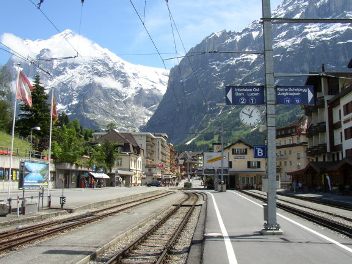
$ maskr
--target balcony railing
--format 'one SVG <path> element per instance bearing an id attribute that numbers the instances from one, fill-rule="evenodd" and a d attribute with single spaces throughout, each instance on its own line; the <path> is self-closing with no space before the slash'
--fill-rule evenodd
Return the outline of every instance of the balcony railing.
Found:
<path id="1" fill-rule="evenodd" d="M 326 122 L 321 122 L 315 125 L 312 125 L 308 128 L 307 133 L 308 138 L 310 138 L 320 133 L 325 133 L 326 131 Z"/>
<path id="2" fill-rule="evenodd" d="M 313 156 L 327 153 L 327 147 L 326 143 L 322 143 L 324 144 L 320 144 L 316 146 L 314 146 L 307 148 L 307 155 L 309 156 Z"/>

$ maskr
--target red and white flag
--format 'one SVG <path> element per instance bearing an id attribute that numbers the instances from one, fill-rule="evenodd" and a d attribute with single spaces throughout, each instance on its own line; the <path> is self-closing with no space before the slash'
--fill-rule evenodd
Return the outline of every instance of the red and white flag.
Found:
<path id="1" fill-rule="evenodd" d="M 53 94 L 52 103 L 52 119 L 54 122 L 57 121 L 58 117 L 58 115 L 56 103 L 56 100 Z"/>
<path id="2" fill-rule="evenodd" d="M 32 99 L 31 92 L 33 89 L 33 87 L 28 79 L 25 74 L 21 71 L 19 71 L 17 82 L 16 93 L 16 99 L 22 100 L 24 103 L 31 107 L 32 105 Z"/>

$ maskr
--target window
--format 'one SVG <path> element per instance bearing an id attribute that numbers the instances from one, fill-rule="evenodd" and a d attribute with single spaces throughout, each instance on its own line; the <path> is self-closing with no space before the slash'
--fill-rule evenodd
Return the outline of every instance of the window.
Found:
<path id="1" fill-rule="evenodd" d="M 352 113 L 352 101 L 344 105 L 343 106 L 343 110 L 344 116 L 348 115 L 348 114 Z"/>
<path id="2" fill-rule="evenodd" d="M 236 149 L 232 149 L 232 154 L 235 155 L 247 155 L 247 148 L 241 149 L 243 148 L 234 148 Z"/>
<path id="3" fill-rule="evenodd" d="M 287 161 L 284 161 L 284 166 L 287 166 Z"/>
<path id="4" fill-rule="evenodd" d="M 300 143 L 300 137 L 296 137 L 298 138 L 296 139 L 298 144 Z"/>
<path id="5" fill-rule="evenodd" d="M 258 168 L 262 167 L 260 165 L 260 161 L 247 161 L 247 168 Z"/>
<path id="6" fill-rule="evenodd" d="M 229 168 L 232 168 L 232 161 L 229 161 Z"/>
<path id="7" fill-rule="evenodd" d="M 289 153 L 290 156 L 292 154 L 292 150 L 290 148 Z"/>
<path id="8" fill-rule="evenodd" d="M 292 161 L 289 161 L 290 166 L 292 166 Z"/>
<path id="9" fill-rule="evenodd" d="M 352 149 L 346 149 L 346 158 L 351 158 L 352 156 Z"/>
<path id="10" fill-rule="evenodd" d="M 352 137 L 352 127 L 348 127 L 350 128 L 346 128 L 344 131 L 345 140 L 351 139 Z"/>
<path id="11" fill-rule="evenodd" d="M 339 93 L 339 79 L 337 78 L 329 78 L 328 81 L 328 95 L 335 95 Z"/>
<path id="12" fill-rule="evenodd" d="M 300 159 L 301 158 L 301 154 L 299 153 L 297 153 L 297 159 Z"/>
<path id="13" fill-rule="evenodd" d="M 116 161 L 116 165 L 117 167 L 121 167 L 122 165 L 122 159 L 120 158 L 119 157 Z"/>

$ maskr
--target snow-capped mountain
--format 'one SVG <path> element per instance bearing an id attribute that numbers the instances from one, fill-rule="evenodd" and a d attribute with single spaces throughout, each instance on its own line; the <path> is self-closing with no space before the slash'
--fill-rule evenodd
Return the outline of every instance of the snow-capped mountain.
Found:
<path id="1" fill-rule="evenodd" d="M 49 89 L 54 88 L 59 110 L 63 110 L 72 118 L 77 118 L 83 126 L 94 128 L 105 128 L 108 123 L 115 123 L 118 129 L 137 129 L 148 121 L 156 109 L 166 90 L 168 78 L 168 70 L 154 68 L 131 64 L 123 60 L 108 50 L 89 40 L 69 30 L 65 31 L 46 40 L 24 40 L 11 34 L 4 34 L 1 41 L 20 54 L 38 61 L 41 68 L 49 72 L 52 76 L 47 75 L 33 66 L 19 61 L 14 57 L 6 64 L 11 67 L 18 62 L 30 78 L 39 73 L 44 86 Z M 69 59 L 66 57 L 74 57 Z"/>
<path id="2" fill-rule="evenodd" d="M 178 66 L 174 67 L 170 72 L 168 88 L 155 113 L 143 129 L 149 131 L 167 133 L 174 143 L 183 143 L 196 138 L 205 141 L 212 139 L 214 132 L 223 124 L 225 132 L 225 137 L 229 140 L 244 137 L 258 139 L 258 134 L 240 125 L 239 116 L 239 107 L 223 107 L 216 104 L 225 102 L 225 85 L 264 85 L 264 60 L 261 54 L 245 53 L 239 54 L 230 52 L 243 51 L 250 51 L 263 52 L 263 34 L 262 25 L 259 20 L 253 22 L 241 32 L 223 31 L 209 35 L 203 41 L 188 52 L 189 56 L 183 59 Z M 346 67 L 352 56 L 352 24 L 273 24 L 274 73 L 299 73 L 320 72 L 324 63 L 325 70 L 330 72 L 339 71 L 351 71 Z M 300 18 L 352 18 L 352 0 L 284 0 L 273 13 L 271 17 Z M 278 125 L 282 125 L 293 120 L 300 111 L 298 107 L 278 107 L 277 112 L 277 119 Z M 275 79 L 276 83 L 283 85 L 303 85 L 306 78 L 281 77 Z M 172 115 L 174 122 L 169 122 Z"/>

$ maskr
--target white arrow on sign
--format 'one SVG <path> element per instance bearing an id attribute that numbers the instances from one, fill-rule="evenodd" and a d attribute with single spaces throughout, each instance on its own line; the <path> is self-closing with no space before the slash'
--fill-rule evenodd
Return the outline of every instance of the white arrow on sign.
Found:
<path id="1" fill-rule="evenodd" d="M 308 87 L 308 103 L 310 103 L 312 98 L 313 98 L 313 94 Z"/>
<path id="2" fill-rule="evenodd" d="M 226 96 L 227 96 L 227 97 L 231 104 L 233 103 L 232 100 L 233 99 L 232 96 L 232 88 L 230 88 Z"/>

